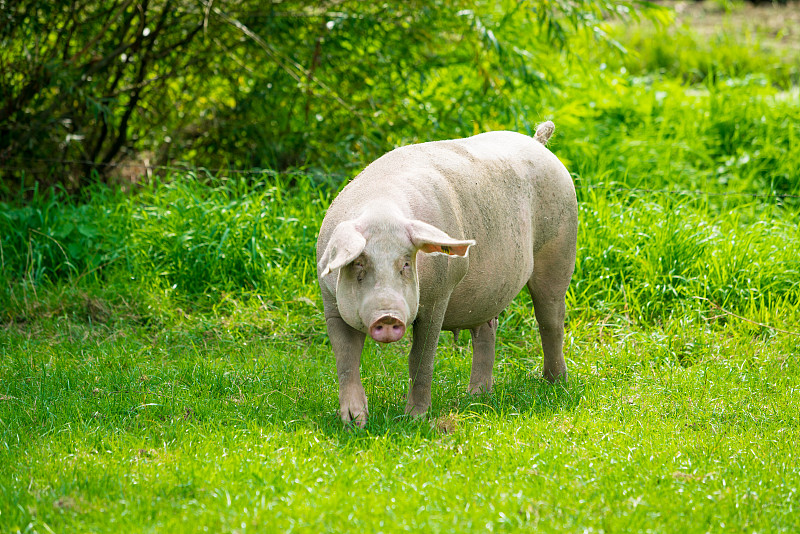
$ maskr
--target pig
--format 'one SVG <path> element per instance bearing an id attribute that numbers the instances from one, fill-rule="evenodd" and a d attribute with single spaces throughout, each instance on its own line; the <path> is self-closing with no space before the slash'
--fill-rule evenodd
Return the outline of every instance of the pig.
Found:
<path id="1" fill-rule="evenodd" d="M 464 139 L 429 142 L 399 147 L 371 163 L 339 193 L 328 209 L 321 226 L 317 246 L 318 274 L 328 335 L 335 357 L 339 388 L 339 416 L 343 422 L 364 426 L 368 416 L 368 404 L 360 374 L 361 356 L 367 334 L 378 343 L 396 343 L 413 324 L 409 359 L 409 384 L 405 412 L 412 416 L 424 415 L 430 406 L 434 361 L 440 332 L 470 329 L 473 353 L 468 393 L 491 392 L 498 315 L 526 285 L 531 295 L 542 342 L 544 377 L 552 383 L 568 376 L 563 353 L 565 298 L 575 265 L 578 217 L 574 184 L 565 166 L 545 146 L 555 127 L 549 120 L 538 127 L 534 137 L 508 131 L 487 132 Z"/>

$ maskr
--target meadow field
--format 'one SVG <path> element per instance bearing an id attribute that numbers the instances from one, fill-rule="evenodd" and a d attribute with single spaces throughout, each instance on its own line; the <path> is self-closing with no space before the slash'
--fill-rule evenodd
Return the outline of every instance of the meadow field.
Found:
<path id="1" fill-rule="evenodd" d="M 577 265 L 567 299 L 566 356 L 570 380 L 553 386 L 541 378 L 542 355 L 530 297 L 522 293 L 500 317 L 494 392 L 484 395 L 467 395 L 471 351 L 468 334 L 442 334 L 436 363 L 432 410 L 422 419 L 404 417 L 409 337 L 388 346 L 367 342 L 361 367 L 371 414 L 365 429 L 344 428 L 339 420 L 335 364 L 325 328 L 315 269 L 315 237 L 326 208 L 355 168 L 234 171 L 169 168 L 129 189 L 94 183 L 77 193 L 29 184 L 1 191 L 0 222 L 0 533 L 69 532 L 799 532 L 800 522 L 800 53 L 790 24 L 800 5 L 761 8 L 711 1 L 670 23 L 646 21 L 603 26 L 625 53 L 600 52 L 587 40 L 563 58 L 578 65 L 538 102 L 528 102 L 531 124 L 550 118 L 557 126 L 549 147 L 574 175 L 580 210 Z"/>

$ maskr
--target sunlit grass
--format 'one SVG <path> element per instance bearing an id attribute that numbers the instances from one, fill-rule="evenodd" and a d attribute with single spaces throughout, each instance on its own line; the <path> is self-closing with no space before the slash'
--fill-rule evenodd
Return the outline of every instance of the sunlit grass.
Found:
<path id="1" fill-rule="evenodd" d="M 402 415 L 406 347 L 368 348 L 364 361 L 365 382 L 373 416 L 365 431 L 345 431 L 335 416 L 336 388 L 332 358 L 326 346 L 297 340 L 207 340 L 201 335 L 164 333 L 156 338 L 125 328 L 110 335 L 105 329 L 75 326 L 67 332 L 58 328 L 34 338 L 6 334 L 14 346 L 2 349 L 3 385 L 0 484 L 4 530 L 60 530 L 70 525 L 81 530 L 149 529 L 180 532 L 259 529 L 312 531 L 357 528 L 384 530 L 427 528 L 434 531 L 484 529 L 600 529 L 688 531 L 729 528 L 792 531 L 798 527 L 795 501 L 800 473 L 794 460 L 800 428 L 796 407 L 800 399 L 799 337 L 777 335 L 753 336 L 700 321 L 674 322 L 644 331 L 623 326 L 572 321 L 566 348 L 573 378 L 557 389 L 538 379 L 539 356 L 534 332 L 502 331 L 495 390 L 491 396 L 471 397 L 464 392 L 469 373 L 468 349 L 442 340 L 431 418 L 411 422 Z"/>

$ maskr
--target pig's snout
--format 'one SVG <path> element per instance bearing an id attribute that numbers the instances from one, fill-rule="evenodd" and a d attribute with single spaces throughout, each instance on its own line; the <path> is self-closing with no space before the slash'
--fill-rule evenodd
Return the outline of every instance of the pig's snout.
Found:
<path id="1" fill-rule="evenodd" d="M 400 340 L 404 335 L 406 328 L 404 323 L 399 319 L 391 315 L 383 315 L 372 323 L 369 328 L 369 335 L 376 341 L 383 343 L 388 343 Z"/>

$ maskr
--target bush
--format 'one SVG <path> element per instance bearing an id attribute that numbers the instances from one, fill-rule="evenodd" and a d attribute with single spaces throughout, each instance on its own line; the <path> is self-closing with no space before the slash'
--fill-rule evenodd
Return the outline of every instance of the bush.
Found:
<path id="1" fill-rule="evenodd" d="M 112 0 L 71 3 L 29 0 L 4 7 L 0 35 L 0 161 L 6 182 L 60 183 L 70 190 L 81 189 L 93 170 L 103 177 L 140 174 L 146 166 L 184 160 L 196 166 L 281 169 L 310 165 L 321 169 L 357 167 L 393 146 L 411 141 L 471 134 L 475 130 L 509 127 L 526 132 L 542 116 L 531 103 L 560 78 L 563 65 L 552 53 L 568 48 L 576 34 L 585 33 L 610 44 L 601 27 L 607 18 L 637 16 L 635 1 L 611 1 L 478 4 L 450 0 L 374 3 L 357 1 L 308 3 L 297 0 L 268 3 L 246 0 L 230 3 Z M 650 5 L 647 14 L 659 11 Z"/>

